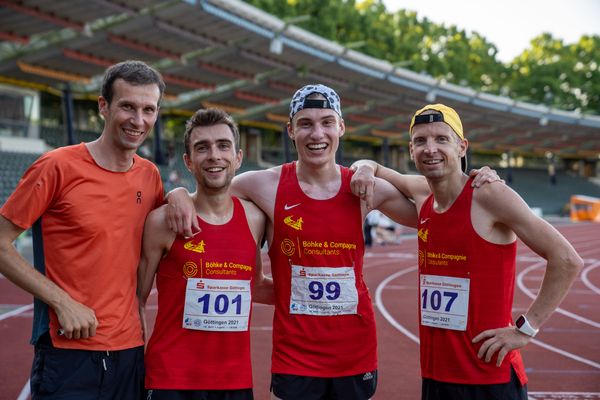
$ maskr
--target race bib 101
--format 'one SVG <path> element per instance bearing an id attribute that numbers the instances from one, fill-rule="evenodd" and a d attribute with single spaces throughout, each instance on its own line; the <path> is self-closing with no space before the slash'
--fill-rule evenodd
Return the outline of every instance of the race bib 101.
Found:
<path id="1" fill-rule="evenodd" d="M 247 331 L 248 327 L 251 302 L 250 280 L 225 280 L 194 278 L 189 278 L 187 282 L 183 322 L 183 328 L 196 330 L 213 331 Z"/>

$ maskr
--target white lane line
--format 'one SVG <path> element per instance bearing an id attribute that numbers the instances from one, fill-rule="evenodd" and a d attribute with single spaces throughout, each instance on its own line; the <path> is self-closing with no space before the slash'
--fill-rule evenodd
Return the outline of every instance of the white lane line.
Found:
<path id="1" fill-rule="evenodd" d="M 375 294 L 375 301 L 376 305 L 381 313 L 384 317 L 391 325 L 410 339 L 415 343 L 419 344 L 419 338 L 408 330 L 394 319 L 384 306 L 382 299 L 382 294 L 383 290 L 388 283 L 394 279 L 398 277 L 417 270 L 417 266 L 413 266 L 396 272 L 389 276 L 380 283 L 377 288 Z"/>
<path id="2" fill-rule="evenodd" d="M 536 295 L 526 287 L 523 281 L 525 276 L 530 272 L 534 270 L 539 268 L 545 264 L 545 261 L 543 262 L 536 263 L 526 268 L 518 274 L 517 279 L 517 284 L 520 290 L 525 294 L 532 300 L 536 298 Z M 565 310 L 559 307 L 554 311 L 561 314 L 562 314 L 578 321 L 600 329 L 600 323 L 591 320 L 581 316 Z"/>
<path id="3" fill-rule="evenodd" d="M 600 369 L 600 363 L 581 357 L 553 346 L 535 339 L 532 339 L 531 342 L 545 349 L 562 355 L 573 360 L 586 364 L 595 368 Z"/>
<path id="4" fill-rule="evenodd" d="M 529 398 L 533 400 L 538 400 L 537 396 L 541 396 L 539 399 L 554 398 L 557 399 L 579 399 L 577 398 L 586 399 L 591 399 L 600 398 L 600 392 L 555 392 L 539 391 L 534 392 L 528 392 L 528 396 L 534 396 Z"/>
<path id="5" fill-rule="evenodd" d="M 388 283 L 394 279 L 411 272 L 417 270 L 417 266 L 413 266 L 402 270 L 390 275 L 379 284 L 376 290 L 375 301 L 378 308 L 386 320 L 395 328 L 417 344 L 419 343 L 419 338 L 412 333 L 402 325 L 395 320 L 387 310 L 384 305 L 382 299 L 382 294 L 383 290 Z M 545 349 L 590 366 L 600 369 L 600 363 L 581 357 L 538 340 L 532 339 L 532 343 Z M 524 272 L 536 268 L 535 266 L 528 267 Z M 568 313 L 576 317 L 583 318 L 571 313 Z M 593 323 L 593 321 L 588 321 Z"/>
<path id="6" fill-rule="evenodd" d="M 18 396 L 16 400 L 28 400 L 30 397 L 30 381 L 28 378 L 28 380 Z"/>
<path id="7" fill-rule="evenodd" d="M 581 279 L 585 285 L 586 286 L 597 294 L 600 295 L 600 289 L 596 286 L 589 280 L 588 275 L 591 271 L 599 266 L 600 266 L 600 261 L 598 261 L 585 268 L 584 269 L 581 274 Z"/>
<path id="8" fill-rule="evenodd" d="M 7 319 L 11 317 L 16 316 L 23 313 L 33 309 L 33 304 L 29 304 L 18 308 L 0 315 L 0 321 Z"/>

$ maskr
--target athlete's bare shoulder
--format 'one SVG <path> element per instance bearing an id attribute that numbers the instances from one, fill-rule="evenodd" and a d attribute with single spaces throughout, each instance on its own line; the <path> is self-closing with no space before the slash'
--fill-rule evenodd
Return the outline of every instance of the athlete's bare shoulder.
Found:
<path id="1" fill-rule="evenodd" d="M 245 185 L 254 183 L 259 182 L 270 181 L 274 179 L 278 179 L 281 173 L 282 166 L 277 166 L 266 169 L 249 171 L 245 172 L 236 176 L 233 181 L 233 184 L 237 186 L 242 184 Z"/>
<path id="2" fill-rule="evenodd" d="M 244 210 L 245 214 L 246 220 L 254 238 L 257 243 L 263 238 L 265 230 L 266 219 L 266 215 L 262 211 L 256 204 L 251 201 L 239 199 Z"/>
<path id="3" fill-rule="evenodd" d="M 271 168 L 262 170 L 250 171 L 245 172 L 235 177 L 232 182 L 231 187 L 232 194 L 243 199 L 252 201 L 261 208 L 263 208 L 264 199 L 271 197 L 274 199 L 281 172 L 281 166 Z"/>

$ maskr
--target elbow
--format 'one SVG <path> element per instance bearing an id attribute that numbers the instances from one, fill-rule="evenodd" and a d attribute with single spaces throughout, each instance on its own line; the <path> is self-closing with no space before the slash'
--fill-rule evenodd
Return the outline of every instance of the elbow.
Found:
<path id="1" fill-rule="evenodd" d="M 574 251 L 569 254 L 562 260 L 562 264 L 568 275 L 571 280 L 574 280 L 583 268 L 584 266 L 584 260 Z"/>
<path id="2" fill-rule="evenodd" d="M 583 269 L 584 265 L 584 260 L 577 254 L 575 254 L 572 261 L 572 266 L 575 275 L 579 274 L 579 272 Z"/>

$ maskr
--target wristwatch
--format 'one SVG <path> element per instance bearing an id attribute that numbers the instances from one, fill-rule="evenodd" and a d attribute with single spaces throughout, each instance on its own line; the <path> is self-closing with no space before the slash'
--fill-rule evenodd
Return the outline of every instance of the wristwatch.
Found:
<path id="1" fill-rule="evenodd" d="M 538 333 L 539 329 L 537 329 L 533 328 L 525 316 L 526 315 L 520 315 L 516 321 L 515 324 L 518 331 L 528 336 L 533 337 Z"/>

